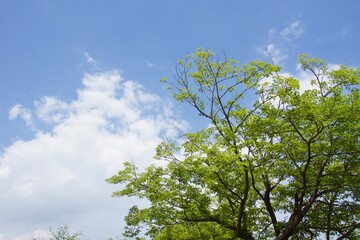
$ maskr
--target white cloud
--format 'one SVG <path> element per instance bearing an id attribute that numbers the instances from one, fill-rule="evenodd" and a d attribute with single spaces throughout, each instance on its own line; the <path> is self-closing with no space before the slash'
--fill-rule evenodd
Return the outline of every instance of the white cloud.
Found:
<path id="1" fill-rule="evenodd" d="M 124 199 L 111 199 L 111 193 L 119 188 L 106 183 L 105 179 L 113 175 L 121 168 L 124 161 L 133 161 L 141 167 L 149 165 L 163 134 L 169 135 L 173 134 L 173 123 L 183 129 L 186 125 L 176 117 L 172 109 L 163 102 L 159 96 L 146 92 L 139 83 L 122 79 L 119 70 L 85 75 L 82 82 L 84 87 L 78 91 L 78 98 L 68 102 L 52 97 L 43 97 L 35 103 L 37 118 L 51 125 L 51 131 L 38 131 L 33 139 L 27 141 L 17 140 L 4 149 L 0 157 L 0 203 L 2 207 L 0 218 L 0 236 L 13 239 L 35 233 L 33 229 L 46 229 L 66 224 L 83 231 L 85 237 L 92 239 L 104 239 L 119 233 L 122 228 L 121 221 L 127 210 L 135 202 Z M 13 119 L 19 116 L 31 123 L 31 111 L 19 105 L 15 105 L 10 112 L 9 118 Z"/>
<path id="2" fill-rule="evenodd" d="M 26 108 L 19 104 L 16 104 L 10 109 L 9 114 L 9 119 L 12 120 L 13 120 L 19 117 L 23 119 L 25 122 L 27 126 L 32 127 L 33 125 L 33 121 L 32 114 L 30 109 Z"/>
<path id="3" fill-rule="evenodd" d="M 298 63 L 295 73 L 283 72 L 278 73 L 278 77 L 279 76 L 287 78 L 294 78 L 298 80 L 300 85 L 300 93 L 302 93 L 306 90 L 308 90 L 316 88 L 316 86 L 313 86 L 311 82 L 316 79 L 312 72 L 308 71 L 304 71 L 302 70 L 300 65 Z M 328 64 L 327 66 L 329 71 L 336 70 L 340 69 L 340 65 L 338 64 Z M 271 77 L 267 77 L 262 80 L 261 83 L 270 83 L 274 81 L 275 80 Z M 324 81 L 329 81 L 329 77 L 325 76 L 321 78 Z"/>
<path id="4" fill-rule="evenodd" d="M 84 52 L 84 56 L 86 59 L 87 63 L 96 65 L 97 63 L 93 57 L 87 52 Z"/>
<path id="5" fill-rule="evenodd" d="M 150 62 L 146 61 L 145 60 L 146 65 L 151 68 L 155 68 L 156 66 L 156 65 Z"/>
<path id="6" fill-rule="evenodd" d="M 100 64 L 98 60 L 94 58 L 93 57 L 89 52 L 78 50 L 85 58 L 86 60 L 86 64 L 87 62 L 88 66 L 90 66 L 92 70 L 98 70 L 96 71 L 102 70 L 100 66 Z M 83 66 L 83 64 L 79 65 L 82 66 Z"/>
<path id="7" fill-rule="evenodd" d="M 315 87 L 311 83 L 312 80 L 315 80 L 315 76 L 309 71 L 304 71 L 302 70 L 300 65 L 298 64 L 296 73 L 295 73 L 294 77 L 298 79 L 299 79 L 300 85 L 300 92 L 304 92 L 305 90 L 312 89 Z M 340 69 L 340 64 L 328 64 L 327 66 L 329 71 L 336 70 Z M 324 81 L 329 81 L 329 77 L 325 76 L 321 79 Z"/>
<path id="8" fill-rule="evenodd" d="M 263 57 L 268 58 L 275 64 L 281 64 L 284 60 L 288 58 L 287 53 L 290 48 L 296 45 L 292 44 L 293 40 L 298 38 L 305 32 L 302 21 L 297 20 L 288 25 L 284 29 L 279 32 L 274 28 L 271 28 L 268 32 L 268 43 L 265 48 L 264 46 L 255 48 L 255 50 L 263 56 Z"/>
<path id="9" fill-rule="evenodd" d="M 257 48 L 257 51 L 262 55 L 265 57 L 270 59 L 274 64 L 278 64 L 280 63 L 288 57 L 286 54 L 284 54 L 282 49 L 274 45 L 276 44 L 268 44 L 265 49 Z"/>
<path id="10" fill-rule="evenodd" d="M 281 37 L 285 40 L 290 41 L 290 40 L 298 38 L 305 32 L 304 29 L 303 25 L 301 21 L 298 20 L 293 22 L 288 26 L 286 27 L 280 32 Z"/>
<path id="11" fill-rule="evenodd" d="M 276 77 L 277 76 L 278 76 L 286 78 L 293 78 L 298 80 L 299 82 L 300 89 L 299 90 L 300 93 L 304 93 L 304 91 L 314 89 L 318 88 L 317 89 L 319 90 L 318 86 L 313 85 L 312 82 L 316 78 L 312 72 L 310 71 L 306 71 L 302 70 L 300 64 L 298 64 L 295 72 L 294 73 L 284 72 L 277 73 Z M 271 75 L 261 80 L 260 84 L 271 83 L 269 84 L 273 83 L 274 79 Z M 341 65 L 337 64 L 328 64 L 327 67 L 329 71 L 341 69 L 340 68 Z M 281 98 L 277 97 L 276 98 L 271 101 L 271 102 L 274 106 L 278 106 L 279 104 L 280 99 Z M 327 81 L 331 80 L 327 76 L 323 76 L 321 81 Z M 258 100 L 261 100 L 259 96 Z"/>
<path id="12" fill-rule="evenodd" d="M 36 111 L 39 118 L 47 123 L 58 123 L 64 119 L 70 111 L 69 107 L 70 107 L 67 103 L 58 99 L 54 97 L 44 96 L 46 97 L 42 97 L 39 101 L 35 101 Z"/>
<path id="13" fill-rule="evenodd" d="M 47 229 L 36 229 L 38 230 L 28 232 L 26 233 L 15 236 L 13 235 L 4 235 L 0 234 L 0 240 L 10 240 L 8 239 L 17 240 L 29 240 L 34 238 L 37 239 L 50 239 L 51 235 L 50 231 Z"/>

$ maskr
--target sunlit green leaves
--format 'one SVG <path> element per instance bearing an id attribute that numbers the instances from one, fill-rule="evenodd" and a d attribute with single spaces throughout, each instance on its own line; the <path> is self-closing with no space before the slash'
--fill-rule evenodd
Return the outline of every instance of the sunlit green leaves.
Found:
<path id="1" fill-rule="evenodd" d="M 161 143 L 156 150 L 155 159 L 167 161 L 163 166 L 152 165 L 140 173 L 132 163 L 125 163 L 123 170 L 106 181 L 115 184 L 120 183 L 125 187 L 113 196 L 135 196 L 148 199 L 151 205 L 144 209 L 132 208 L 127 218 L 129 234 L 139 234 L 139 226 L 144 226 L 149 236 L 154 239 L 289 239 L 313 239 L 320 236 L 331 238 L 359 237 L 360 175 L 360 115 L 359 70 L 342 65 L 338 70 L 330 69 L 325 61 L 301 55 L 298 59 L 302 69 L 313 75 L 313 89 L 300 90 L 299 79 L 281 75 L 280 67 L 260 61 L 255 61 L 239 66 L 236 60 L 219 56 L 210 50 L 199 49 L 178 62 L 174 80 L 162 79 L 172 91 L 176 100 L 189 103 L 210 123 L 209 127 L 193 133 L 185 134 L 181 144 L 174 142 Z"/>

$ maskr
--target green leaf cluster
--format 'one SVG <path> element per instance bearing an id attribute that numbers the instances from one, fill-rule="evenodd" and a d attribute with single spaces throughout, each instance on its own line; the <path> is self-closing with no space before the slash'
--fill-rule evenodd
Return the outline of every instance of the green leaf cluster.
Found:
<path id="1" fill-rule="evenodd" d="M 344 66 L 336 70 L 329 69 L 325 61 L 301 55 L 298 59 L 302 69 L 313 74 L 312 89 L 301 91 L 299 81 L 293 77 L 282 76 L 278 66 L 257 60 L 239 67 L 237 60 L 219 56 L 210 50 L 199 49 L 178 62 L 175 77 L 172 81 L 164 79 L 173 93 L 176 100 L 190 104 L 202 116 L 210 122 L 211 126 L 196 132 L 186 134 L 181 145 L 174 142 L 163 142 L 158 147 L 155 159 L 167 161 L 165 166 L 150 165 L 145 171 L 139 171 L 134 164 L 127 162 L 119 173 L 106 181 L 113 184 L 122 184 L 123 188 L 113 194 L 117 197 L 133 196 L 148 199 L 150 203 L 148 208 L 140 209 L 134 205 L 125 219 L 128 226 L 124 235 L 134 237 L 141 233 L 141 228 L 145 229 L 147 235 L 153 239 L 317 239 L 355 239 L 360 237 L 360 197 L 359 192 L 360 172 L 360 95 L 359 90 L 360 70 Z M 179 153 L 183 153 L 182 159 L 178 158 Z"/>

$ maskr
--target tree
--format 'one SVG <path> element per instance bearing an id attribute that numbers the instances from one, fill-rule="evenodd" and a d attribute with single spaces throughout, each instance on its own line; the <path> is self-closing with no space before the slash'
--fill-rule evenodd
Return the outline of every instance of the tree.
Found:
<path id="1" fill-rule="evenodd" d="M 50 230 L 52 237 L 49 239 L 52 240 L 79 240 L 82 233 L 80 232 L 72 234 L 70 233 L 69 228 L 66 224 L 65 226 L 61 226 L 55 231 L 51 230 L 53 229 L 51 227 Z"/>
<path id="2" fill-rule="evenodd" d="M 213 51 L 200 49 L 177 63 L 174 80 L 164 79 L 176 100 L 190 104 L 197 112 L 211 123 L 210 127 L 185 135 L 183 144 L 179 146 L 176 141 L 163 143 L 158 146 L 155 158 L 167 161 L 165 166 L 152 165 L 140 173 L 134 164 L 127 162 L 117 175 L 106 180 L 113 184 L 124 184 L 123 189 L 113 193 L 115 197 L 132 196 L 148 199 L 150 203 L 148 208 L 140 209 L 134 205 L 126 219 L 129 231 L 137 235 L 142 227 L 152 239 L 358 239 L 360 235 L 359 175 L 360 137 L 360 95 L 359 88 L 360 70 L 344 66 L 332 71 L 323 60 L 301 56 L 297 59 L 303 70 L 313 74 L 312 89 L 301 91 L 298 79 L 281 75 L 279 66 L 257 60 L 239 67 L 235 59 L 217 56 Z"/>

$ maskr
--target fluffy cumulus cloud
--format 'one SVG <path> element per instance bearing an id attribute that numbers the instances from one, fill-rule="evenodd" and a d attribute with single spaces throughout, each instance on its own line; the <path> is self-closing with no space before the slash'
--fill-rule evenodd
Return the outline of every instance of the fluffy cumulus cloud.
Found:
<path id="1" fill-rule="evenodd" d="M 144 168 L 151 163 L 155 148 L 163 136 L 170 137 L 174 134 L 174 126 L 184 128 L 186 124 L 178 120 L 170 107 L 165 105 L 160 97 L 145 91 L 139 83 L 122 79 L 120 72 L 115 70 L 101 73 L 85 75 L 82 81 L 84 87 L 79 90 L 77 99 L 66 101 L 50 96 L 43 97 L 35 102 L 33 111 L 20 105 L 16 105 L 10 110 L 9 119 L 23 118 L 27 125 L 33 125 L 35 119 L 50 125 L 50 131 L 37 130 L 34 138 L 30 140 L 17 140 L 2 150 L 0 158 L 0 239 L 28 239 L 32 236 L 48 237 L 48 228 L 60 226 L 65 224 L 82 231 L 85 237 L 91 239 L 102 239 L 120 234 L 122 227 L 122 219 L 133 202 L 128 199 L 114 199 L 109 196 L 120 187 L 107 184 L 104 180 L 114 174 L 121 168 L 124 161 L 132 161 Z"/>

